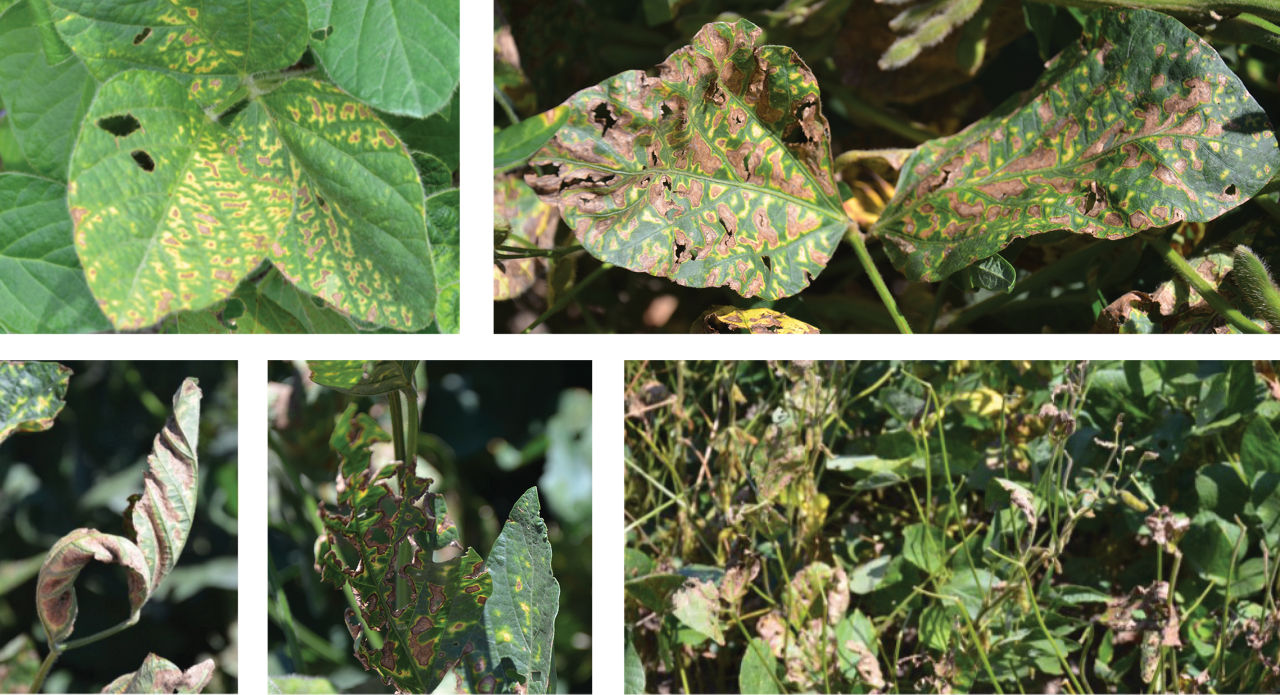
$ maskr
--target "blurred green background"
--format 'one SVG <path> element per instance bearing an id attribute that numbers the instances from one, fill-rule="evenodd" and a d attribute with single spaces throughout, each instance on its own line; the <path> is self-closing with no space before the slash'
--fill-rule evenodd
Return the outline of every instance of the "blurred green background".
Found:
<path id="1" fill-rule="evenodd" d="M 486 556 L 515 500 L 529 487 L 537 484 L 553 550 L 553 570 L 561 588 L 560 610 L 556 623 L 553 692 L 591 691 L 591 362 L 434 362 L 419 364 L 416 380 L 422 417 L 418 454 L 430 464 L 418 470 L 437 481 L 431 490 L 444 494 L 466 544 Z M 327 444 L 336 418 L 353 398 L 310 382 L 305 362 L 274 362 L 269 366 L 270 432 L 269 550 L 271 567 L 269 649 L 270 675 L 299 674 L 324 678 L 336 689 L 345 692 L 388 692 L 388 687 L 362 669 L 352 651 L 352 639 L 342 619 L 347 603 L 342 593 L 322 583 L 313 563 L 318 522 L 314 511 L 318 499 L 333 505 L 337 459 Z M 354 398 L 388 430 L 391 423 L 384 398 Z M 297 659 L 290 657 L 287 630 L 298 645 Z M 324 684 L 314 680 L 305 686 L 313 693 Z"/>
<path id="2" fill-rule="evenodd" d="M 122 515 L 132 494 L 140 493 L 152 442 L 170 414 L 172 396 L 186 376 L 198 377 L 203 392 L 199 447 L 200 481 L 197 511 L 190 537 L 175 569 L 143 608 L 139 624 L 93 645 L 66 652 L 55 665 L 44 686 L 45 692 L 96 692 L 116 677 L 137 669 L 151 651 L 186 669 L 207 657 L 218 663 L 207 692 L 237 691 L 237 375 L 235 362 L 134 362 L 63 362 L 72 370 L 64 408 L 49 431 L 15 434 L 0 447 L 0 645 L 25 633 L 37 641 L 42 659 L 48 650 L 35 608 L 36 574 L 47 550 L 64 534 L 78 527 L 92 527 L 111 534 L 126 535 Z M 79 610 L 75 635 L 85 636 L 128 618 L 127 588 L 123 572 L 115 567 L 92 562 L 76 583 Z"/>

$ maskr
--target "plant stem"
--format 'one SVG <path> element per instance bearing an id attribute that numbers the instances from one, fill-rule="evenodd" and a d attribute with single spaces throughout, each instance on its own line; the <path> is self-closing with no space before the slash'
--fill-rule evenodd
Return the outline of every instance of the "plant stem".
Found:
<path id="1" fill-rule="evenodd" d="M 1211 18 L 1213 14 L 1234 15 L 1245 12 L 1251 13 L 1280 23 L 1280 0 L 1187 0 L 1042 0 L 1049 4 L 1078 7 L 1091 10 L 1098 9 L 1112 9 L 1116 7 L 1135 9 L 1147 9 L 1174 14 L 1191 15 L 1197 17 Z"/>
<path id="2" fill-rule="evenodd" d="M 349 606 L 363 629 L 362 634 L 374 650 L 380 650 L 383 646 L 382 636 L 370 628 L 366 622 L 359 603 L 354 595 L 350 582 L 345 582 L 343 586 L 343 591 Z"/>
<path id="3" fill-rule="evenodd" d="M 585 278 L 558 298 L 556 302 L 521 332 L 528 333 L 563 309 L 573 298 L 576 294 L 599 278 L 604 272 L 613 268 L 613 264 L 604 263 Z"/>
<path id="4" fill-rule="evenodd" d="M 113 635 L 136 624 L 140 616 L 135 614 L 128 619 L 106 629 L 83 638 L 58 645 L 58 651 L 63 652 L 91 644 Z"/>
<path id="5" fill-rule="evenodd" d="M 57 660 L 62 651 L 52 647 L 51 650 L 42 663 L 30 688 L 31 693 L 40 693 L 44 682 L 53 665 Z"/>
<path id="6" fill-rule="evenodd" d="M 855 223 L 851 222 L 845 236 L 853 245 L 858 257 L 887 311 L 901 334 L 911 334 L 912 330 L 906 320 L 899 311 L 895 301 L 873 261 L 865 244 L 864 236 Z"/>
<path id="7" fill-rule="evenodd" d="M 411 386 L 403 389 L 403 393 L 406 399 L 406 403 L 407 449 L 408 462 L 416 467 L 416 460 L 418 453 L 418 437 L 420 429 L 420 418 L 417 400 L 417 393 L 415 388 Z"/>
<path id="8" fill-rule="evenodd" d="M 1145 240 L 1154 247 L 1173 269 L 1182 278 L 1216 311 L 1221 315 L 1234 327 L 1243 333 L 1265 334 L 1266 330 L 1252 322 L 1234 307 L 1187 262 L 1164 238 L 1152 236 Z"/>
<path id="9" fill-rule="evenodd" d="M 406 462 L 404 418 L 399 390 L 387 394 L 392 423 L 392 439 L 395 461 Z"/>

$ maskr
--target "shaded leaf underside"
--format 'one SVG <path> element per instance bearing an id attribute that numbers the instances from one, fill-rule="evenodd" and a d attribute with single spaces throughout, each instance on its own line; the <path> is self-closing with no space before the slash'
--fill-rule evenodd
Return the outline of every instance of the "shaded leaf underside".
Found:
<path id="1" fill-rule="evenodd" d="M 744 296 L 774 299 L 801 291 L 824 266 L 848 225 L 832 179 L 828 124 L 821 114 L 817 80 L 791 48 L 758 45 L 762 31 L 747 21 L 709 24 L 658 67 L 657 78 L 640 71 L 625 72 L 576 94 L 566 103 L 570 114 L 552 139 L 529 160 L 532 165 L 554 165 L 556 174 L 528 178 L 532 187 L 557 206 L 585 248 L 601 260 L 696 287 L 727 285 Z"/>
<path id="2" fill-rule="evenodd" d="M 905 163 L 893 199 L 871 232 L 883 239 L 891 259 L 911 280 L 937 280 L 996 252 L 1018 237 L 1064 229 L 1111 240 L 1180 221 L 1209 221 L 1249 199 L 1267 183 L 1280 163 L 1280 154 L 1265 113 L 1212 47 L 1173 18 L 1147 10 L 1091 14 L 1079 47 L 1068 48 L 1053 61 L 1034 87 L 958 134 L 925 143 Z"/>

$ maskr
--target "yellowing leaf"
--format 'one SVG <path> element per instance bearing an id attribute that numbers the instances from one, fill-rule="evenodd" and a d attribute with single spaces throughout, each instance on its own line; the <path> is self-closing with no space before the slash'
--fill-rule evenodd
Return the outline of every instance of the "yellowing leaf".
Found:
<path id="1" fill-rule="evenodd" d="M 740 309 L 730 306 L 714 307 L 703 314 L 695 327 L 701 326 L 706 333 L 810 334 L 816 334 L 820 332 L 817 328 L 772 309 L 763 308 L 751 309 Z"/>

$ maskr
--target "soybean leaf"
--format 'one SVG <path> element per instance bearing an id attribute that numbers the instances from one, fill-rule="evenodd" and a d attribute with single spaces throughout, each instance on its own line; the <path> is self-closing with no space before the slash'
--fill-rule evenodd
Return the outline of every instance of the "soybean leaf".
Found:
<path id="1" fill-rule="evenodd" d="M 484 625 L 484 604 L 492 593 L 492 577 L 474 549 L 461 550 L 453 522 L 448 518 L 443 498 L 428 491 L 429 480 L 418 478 L 412 466 L 388 465 L 376 471 L 370 467 L 370 445 L 388 437 L 366 413 L 353 418 L 354 405 L 337 419 L 330 444 L 341 457 L 337 510 L 321 505 L 320 514 L 326 531 L 316 544 L 316 568 L 323 580 L 340 589 L 349 584 L 360 609 L 359 617 L 349 608 L 345 619 L 354 640 L 355 654 L 365 669 L 376 673 L 385 684 L 404 692 L 430 692 L 450 673 L 473 691 L 491 691 L 504 682 L 494 672 Z M 364 631 L 366 626 L 379 634 L 383 646 L 378 650 Z M 433 558 L 452 553 L 454 557 L 437 563 Z"/>
<path id="2" fill-rule="evenodd" d="M 306 294 L 290 283 L 275 268 L 269 268 L 265 276 L 258 281 L 246 280 L 226 299 L 205 309 L 173 313 L 160 324 L 160 331 L 168 333 L 276 334 L 287 333 L 311 333 L 330 334 L 359 332 L 362 328 L 354 320 L 338 312 L 319 298 Z"/>
<path id="3" fill-rule="evenodd" d="M 53 66 L 46 62 L 31 9 L 24 1 L 8 9 L 0 18 L 0 94 L 15 136 L 27 160 L 36 173 L 58 180 L 66 180 L 68 163 L 78 125 L 87 110 L 98 84 L 78 59 L 67 60 Z"/>
<path id="4" fill-rule="evenodd" d="M 313 360 L 308 362 L 313 382 L 349 394 L 359 396 L 374 396 L 412 387 L 417 360 L 398 361 Z"/>
<path id="5" fill-rule="evenodd" d="M 0 173 L 0 330 L 7 332 L 36 333 L 88 332 L 108 330 L 111 326 L 94 301 L 87 284 L 73 245 L 71 222 L 66 206 L 66 187 L 60 183 L 20 173 Z"/>
<path id="6" fill-rule="evenodd" d="M 557 208 L 540 199 L 522 179 L 512 174 L 495 177 L 494 190 L 495 218 L 508 229 L 504 245 L 534 249 L 550 249 L 554 244 L 559 218 Z M 496 260 L 494 264 L 494 301 L 501 301 L 519 297 L 535 284 L 540 267 L 545 272 L 546 258 L 522 258 L 510 260 Z"/>
<path id="7" fill-rule="evenodd" d="M 91 288 L 111 322 L 122 329 L 148 326 L 174 310 L 203 308 L 231 294 L 242 278 L 268 257 L 290 281 L 356 318 L 403 330 L 426 327 L 434 313 L 435 291 L 426 232 L 424 198 L 417 173 L 405 147 L 371 111 L 330 86 L 308 79 L 292 79 L 250 105 L 227 127 L 210 120 L 177 81 L 155 71 L 128 71 L 109 80 L 100 88 L 83 125 L 70 167 L 69 201 L 77 248 Z"/>
<path id="8" fill-rule="evenodd" d="M 424 118 L 447 105 L 459 82 L 459 3 L 453 0 L 307 0 L 312 34 L 312 48 L 334 82 L 353 95 L 384 111 Z"/>
<path id="9" fill-rule="evenodd" d="M 942 533 L 937 527 L 920 523 L 908 525 L 903 531 L 903 556 L 908 561 L 930 574 L 936 573 L 945 565 L 946 557 L 945 539 Z"/>
<path id="10" fill-rule="evenodd" d="M 82 569 L 91 561 L 119 565 L 126 570 L 130 611 L 128 623 L 136 622 L 141 609 L 149 597 L 152 589 L 152 572 L 141 550 L 129 539 L 88 528 L 79 528 L 63 536 L 51 548 L 39 573 L 37 587 L 37 611 L 51 647 L 64 643 L 73 631 L 78 608 L 74 584 Z"/>
<path id="11" fill-rule="evenodd" d="M 455 333 L 459 332 L 460 296 L 460 196 L 458 188 L 449 188 L 426 198 L 426 215 L 433 275 L 435 283 L 434 289 L 436 301 L 434 310 L 436 325 L 442 333 Z"/>
<path id="12" fill-rule="evenodd" d="M 1091 14 L 1078 50 L 1069 49 L 1055 58 L 1031 90 L 1012 99 L 960 133 L 925 143 L 905 163 L 893 198 L 871 232 L 884 239 L 891 259 L 912 280 L 937 280 L 999 250 L 1016 238 L 1061 229 L 1112 239 L 1181 221 L 1209 221 L 1249 199 L 1267 183 L 1280 163 L 1280 154 L 1265 113 L 1212 47 L 1172 17 L 1143 10 Z"/>
<path id="13" fill-rule="evenodd" d="M 387 113 L 382 114 L 383 120 L 393 127 L 407 146 L 412 149 L 429 153 L 437 157 L 447 165 L 451 171 L 457 171 L 459 167 L 459 97 L 456 91 L 447 107 L 425 119 L 413 118 Z"/>
<path id="14" fill-rule="evenodd" d="M 1280 474 L 1280 438 L 1270 424 L 1263 418 L 1253 418 L 1246 429 L 1240 444 L 1240 458 L 1241 466 L 1247 476 L 1251 477 L 1258 472 L 1267 471 Z"/>
<path id="15" fill-rule="evenodd" d="M 29 635 L 22 633 L 10 640 L 0 651 L 0 691 L 11 693 L 26 692 L 33 682 L 41 664 L 41 659 L 36 649 L 35 643 Z"/>
<path id="16" fill-rule="evenodd" d="M 668 608 L 668 601 L 671 594 L 680 589 L 687 578 L 683 575 L 671 573 L 646 573 L 641 576 L 627 579 L 624 585 L 625 594 L 634 599 L 650 610 L 657 612 L 665 612 Z"/>
<path id="17" fill-rule="evenodd" d="M 695 328 L 707 333 L 789 334 L 816 334 L 820 332 L 816 327 L 772 309 L 765 308 L 741 309 L 731 306 L 715 306 L 703 313 L 695 324 Z"/>
<path id="18" fill-rule="evenodd" d="M 52 427 L 54 419 L 62 409 L 71 369 L 53 362 L 32 362 L 8 361 L 0 363 L 0 443 L 14 432 L 32 432 L 46 430 Z"/>
<path id="19" fill-rule="evenodd" d="M 529 118 L 500 130 L 494 137 L 494 167 L 496 172 L 501 172 L 524 165 L 528 159 L 541 149 L 569 119 L 571 112 L 570 106 L 565 104 Z"/>
<path id="20" fill-rule="evenodd" d="M 487 563 L 492 582 L 492 593 L 484 605 L 484 614 L 490 642 L 490 653 L 495 662 L 510 659 L 529 693 L 546 693 L 549 684 L 555 621 L 559 606 L 560 589 L 551 567 L 552 550 L 548 539 L 546 526 L 541 517 L 537 487 L 531 487 L 517 501 L 490 551 Z"/>
<path id="21" fill-rule="evenodd" d="M 190 96 L 204 106 L 228 95 L 251 73 L 287 68 L 301 56 L 306 46 L 307 9 L 302 0 L 226 0 L 214 3 L 191 0 L 137 0 L 125 3 L 104 3 L 97 0 L 50 0 L 58 33 L 97 79 L 104 80 L 116 73 L 136 67 L 159 69 L 183 80 Z"/>
<path id="22" fill-rule="evenodd" d="M 752 638 L 748 644 L 743 655 L 738 676 L 739 692 L 744 694 L 755 693 L 761 694 L 778 692 L 777 662 L 768 643 L 759 638 Z"/>
<path id="23" fill-rule="evenodd" d="M 211 658 L 196 664 L 186 671 L 153 653 L 149 653 L 138 670 L 119 677 L 106 686 L 101 692 L 106 693 L 200 693 L 211 679 L 215 663 Z"/>
<path id="24" fill-rule="evenodd" d="M 529 163 L 556 167 L 555 173 L 528 179 L 536 191 L 555 204 L 586 250 L 603 261 L 698 287 L 728 286 L 744 296 L 775 299 L 799 292 L 821 271 L 849 224 L 832 177 L 828 124 L 821 112 L 817 80 L 792 48 L 760 45 L 762 30 L 745 20 L 707 24 L 691 41 L 659 66 L 657 78 L 640 71 L 624 72 L 568 99 L 569 119 Z"/>
<path id="25" fill-rule="evenodd" d="M 972 289 L 981 289 L 991 291 L 1012 292 L 1016 279 L 1016 271 L 1012 265 L 999 254 L 995 254 L 972 265 L 965 268 L 967 284 Z"/>
<path id="26" fill-rule="evenodd" d="M 629 694 L 646 693 L 646 677 L 643 663 L 640 658 L 629 632 L 627 632 L 625 639 L 624 672 L 623 692 Z"/>
<path id="27" fill-rule="evenodd" d="M 198 446 L 201 391 L 195 378 L 186 378 L 173 398 L 173 413 L 160 433 L 155 437 L 152 452 L 148 457 L 148 470 L 144 477 L 142 495 L 132 499 L 126 515 L 138 546 L 151 569 L 150 587 L 155 590 L 176 564 L 188 537 L 195 513 L 199 475 L 197 450 Z"/>
<path id="28" fill-rule="evenodd" d="M 726 644 L 719 616 L 720 601 L 718 585 L 714 582 L 689 577 L 683 587 L 671 595 L 671 612 L 682 623 L 693 630 L 711 639 L 721 646 Z"/>
<path id="29" fill-rule="evenodd" d="M 338 689 L 326 678 L 292 674 L 281 676 L 274 676 L 269 678 L 268 687 L 268 693 L 307 695 L 319 695 L 338 694 Z"/>

